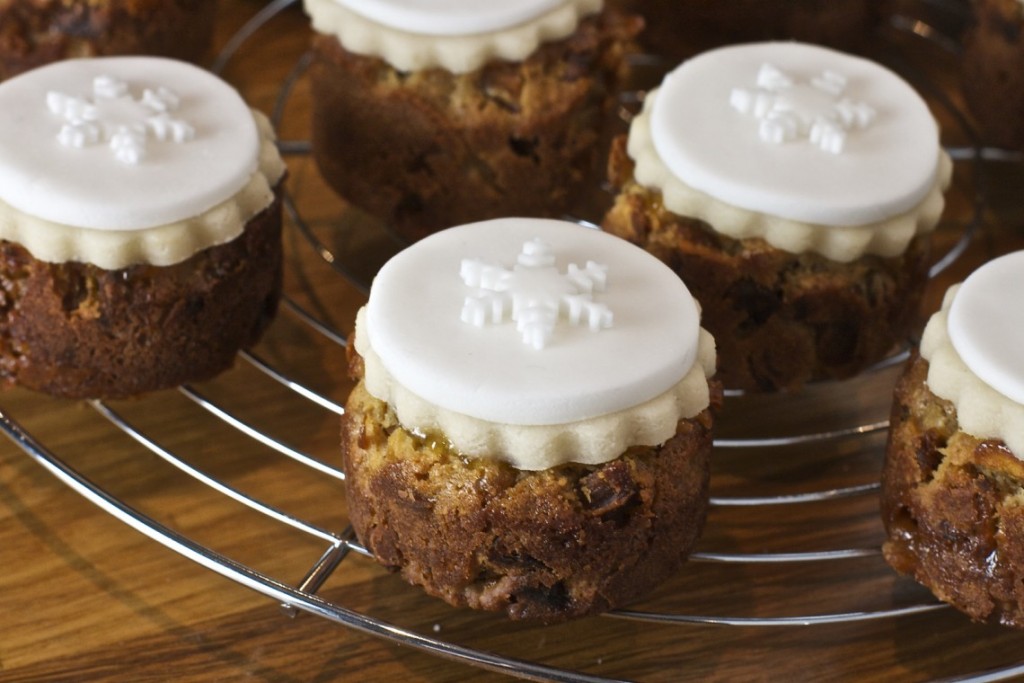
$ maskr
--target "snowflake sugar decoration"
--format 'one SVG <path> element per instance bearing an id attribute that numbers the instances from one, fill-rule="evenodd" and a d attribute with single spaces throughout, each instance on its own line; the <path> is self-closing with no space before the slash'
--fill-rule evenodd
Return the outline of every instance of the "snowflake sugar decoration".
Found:
<path id="1" fill-rule="evenodd" d="M 558 272 L 551 247 L 537 238 L 525 243 L 512 270 L 475 259 L 464 259 L 461 264 L 460 275 L 464 283 L 479 290 L 465 299 L 461 316 L 463 322 L 479 327 L 502 323 L 509 312 L 524 343 L 538 350 L 544 348 L 553 334 L 559 317 L 566 317 L 573 326 L 586 323 L 591 331 L 612 327 L 613 315 L 606 305 L 593 301 L 593 292 L 605 290 L 607 279 L 607 267 L 588 260 L 584 268 L 571 263 L 564 274 Z"/>
<path id="2" fill-rule="evenodd" d="M 65 119 L 57 140 L 66 147 L 81 148 L 107 142 L 119 162 L 136 166 L 145 156 L 150 139 L 183 143 L 194 138 L 195 130 L 190 124 L 170 114 L 179 107 L 179 98 L 167 88 L 144 89 L 141 97 L 136 99 L 131 94 L 128 84 L 111 76 L 100 76 L 94 79 L 91 99 L 76 97 L 53 91 L 47 93 L 46 104 L 50 112 Z"/>
<path id="3" fill-rule="evenodd" d="M 757 77 L 757 90 L 753 91 L 741 88 L 732 89 L 730 100 L 731 107 L 744 114 L 751 114 L 760 120 L 759 135 L 763 141 L 778 144 L 798 139 L 806 139 L 824 151 L 836 154 L 843 152 L 848 134 L 853 129 L 867 129 L 876 118 L 876 112 L 870 105 L 844 97 L 848 79 L 834 71 L 826 70 L 806 83 L 798 83 L 791 77 L 771 64 L 762 64 Z"/>

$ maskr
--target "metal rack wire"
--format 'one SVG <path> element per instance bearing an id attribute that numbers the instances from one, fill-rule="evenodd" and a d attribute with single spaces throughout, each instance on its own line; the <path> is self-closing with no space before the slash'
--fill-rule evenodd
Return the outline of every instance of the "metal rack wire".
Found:
<path id="1" fill-rule="evenodd" d="M 117 406 L 101 401 L 90 401 L 95 414 L 165 464 L 203 486 L 260 515 L 266 524 L 282 525 L 309 538 L 321 549 L 300 581 L 294 583 L 268 574 L 202 543 L 154 513 L 118 498 L 109 482 L 92 480 L 22 426 L 11 412 L 0 408 L 0 428 L 17 446 L 79 494 L 138 532 L 208 569 L 280 602 L 288 613 L 307 612 L 362 632 L 441 657 L 525 679 L 580 682 L 614 680 L 462 645 L 384 620 L 320 596 L 320 590 L 331 577 L 344 570 L 352 555 L 368 556 L 348 526 L 327 526 L 303 519 L 204 471 L 186 455 L 169 450 Z M 880 557 L 879 545 L 846 538 L 840 526 L 828 538 L 840 547 L 809 550 L 714 549 L 715 513 L 748 510 L 761 511 L 815 504 L 835 510 L 877 495 L 878 485 L 867 469 L 850 481 L 812 475 L 785 479 L 778 491 L 745 492 L 742 477 L 713 480 L 711 545 L 703 544 L 692 557 L 692 562 L 757 567 L 855 562 Z M 877 404 L 832 425 L 829 415 L 786 403 L 794 399 L 733 396 L 738 408 L 726 416 L 715 448 L 740 461 L 751 452 L 761 454 L 804 449 L 843 452 L 855 449 L 876 462 L 887 423 Z M 885 622 L 948 608 L 919 591 L 908 604 L 773 615 L 738 613 L 719 615 L 669 609 L 618 610 L 604 618 L 651 624 L 737 626 L 771 629 L 862 622 Z M 285 461 L 310 469 L 314 475 L 342 482 L 345 474 L 319 454 L 303 452 L 260 425 L 236 414 L 229 401 L 209 396 L 202 387 L 183 386 L 177 391 L 198 410 Z M 283 389 L 293 410 L 336 416 L 345 410 L 338 400 L 314 388 L 290 366 L 270 361 L 257 350 L 240 353 L 242 364 Z M 300 237 L 299 245 L 361 292 L 369 285 L 349 268 L 343 253 L 336 253 L 306 220 L 301 200 L 289 195 L 284 202 L 291 229 Z M 342 348 L 346 337 L 329 321 L 286 292 L 281 314 L 329 347 Z M 296 0 L 276 0 L 265 7 L 230 42 L 214 66 L 223 69 L 250 36 Z M 874 385 L 887 385 L 905 355 L 897 355 L 837 391 L 873 391 Z M 935 264 L 933 277 L 954 262 L 967 246 L 981 217 L 977 207 L 965 223 L 946 228 L 963 231 L 963 237 Z M 274 120 L 280 122 L 293 86 L 302 78 L 307 64 L 303 58 L 283 85 Z M 1024 673 L 1024 664 L 950 680 L 1000 681 Z M 747 426 L 767 406 L 791 418 L 781 427 Z M 283 141 L 284 153 L 303 156 L 309 148 L 303 141 Z M 958 153 L 959 163 L 977 164 L 984 155 L 968 147 Z M 917 22 L 903 27 L 927 38 L 930 28 Z M 837 392 L 834 386 L 811 387 L 809 403 L 815 403 L 815 392 Z M 935 99 L 957 117 L 956 107 L 938 92 Z"/>

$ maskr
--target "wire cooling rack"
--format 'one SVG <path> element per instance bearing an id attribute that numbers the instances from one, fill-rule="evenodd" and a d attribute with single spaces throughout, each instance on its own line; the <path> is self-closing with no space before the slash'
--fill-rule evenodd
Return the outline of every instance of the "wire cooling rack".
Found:
<path id="1" fill-rule="evenodd" d="M 354 310 L 335 310 L 331 303 L 341 296 L 358 303 L 377 265 L 399 246 L 386 232 L 362 229 L 363 218 L 346 211 L 343 218 L 306 200 L 316 177 L 309 169 L 307 142 L 284 139 L 280 146 L 289 158 L 293 188 L 285 199 L 289 277 L 279 319 L 256 350 L 240 353 L 239 367 L 207 386 L 181 386 L 173 399 L 163 395 L 125 403 L 87 402 L 89 409 L 168 472 L 181 474 L 200 498 L 209 494 L 231 498 L 248 524 L 284 529 L 305 539 L 291 548 L 274 548 L 300 568 L 301 580 L 261 568 L 259 558 L 237 558 L 164 515 L 157 501 L 121 497 L 116 472 L 86 473 L 81 461 L 58 453 L 7 410 L 0 408 L 0 427 L 21 449 L 75 491 L 147 537 L 217 573 L 280 602 L 287 613 L 306 612 L 429 654 L 526 679 L 583 682 L 615 679 L 455 642 L 374 613 L 363 605 L 347 607 L 343 590 L 323 590 L 367 554 L 343 519 L 291 511 L 251 490 L 256 487 L 218 476 L 207 455 L 164 444 L 177 441 L 156 418 L 164 401 L 185 400 L 203 439 L 219 439 L 227 432 L 268 465 L 261 476 L 273 478 L 280 469 L 299 467 L 329 487 L 345 479 L 332 448 L 295 446 L 302 434 L 276 418 L 283 413 L 321 422 L 342 415 L 347 384 L 325 379 L 326 367 L 343 368 L 344 332 Z M 861 624 L 880 632 L 899 627 L 918 615 L 951 611 L 909 580 L 896 578 L 880 558 L 881 524 L 877 517 L 877 482 L 892 383 L 907 352 L 896 355 L 852 381 L 816 385 L 795 396 L 730 396 L 718 428 L 710 514 L 705 535 L 680 579 L 642 604 L 601 617 L 617 628 L 672 626 L 684 639 L 688 629 L 753 628 L 767 639 L 774 630 Z M 946 122 L 963 133 L 950 149 L 958 163 L 951 199 L 961 209 L 939 229 L 945 251 L 931 271 L 935 278 L 962 256 L 982 219 L 983 156 L 954 99 L 898 48 L 887 59 L 920 87 Z M 296 0 L 278 0 L 267 5 L 229 43 L 213 67 L 220 72 L 248 40 Z M 925 41 L 940 51 L 956 50 L 956 41 L 926 22 L 898 15 L 891 25 L 904 39 Z M 301 57 L 282 85 L 273 119 L 279 126 L 288 115 L 289 102 L 301 88 L 308 60 Z M 943 680 L 996 681 L 1024 674 L 1024 665 L 1011 658 L 999 668 Z M 730 611 L 706 611 L 700 592 L 716 598 L 735 593 Z M 274 415 L 252 409 L 251 393 L 275 395 Z M 786 542 L 796 531 L 807 545 L 792 549 Z M 967 621 L 953 618 L 946 629 L 971 629 Z M 771 596 L 767 612 L 758 605 L 760 595 Z M 675 662 L 684 672 L 686 660 Z"/>

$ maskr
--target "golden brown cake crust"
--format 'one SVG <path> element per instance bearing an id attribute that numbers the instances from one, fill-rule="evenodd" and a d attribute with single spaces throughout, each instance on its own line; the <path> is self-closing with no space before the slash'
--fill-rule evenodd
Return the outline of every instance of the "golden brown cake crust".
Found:
<path id="1" fill-rule="evenodd" d="M 885 558 L 895 570 L 912 576 L 940 598 L 977 620 L 1024 628 L 1024 463 L 1013 455 L 1001 440 L 981 440 L 959 430 L 954 405 L 934 395 L 927 386 L 928 361 L 914 356 L 897 384 L 882 482 L 882 512 L 888 538 L 883 547 Z"/>
<path id="2" fill-rule="evenodd" d="M 915 238 L 901 257 L 885 258 L 867 255 L 848 263 L 835 262 L 813 253 L 794 254 L 778 249 L 759 238 L 736 240 L 715 232 L 704 222 L 672 213 L 662 206 L 660 193 L 641 186 L 633 180 L 633 163 L 626 152 L 624 135 L 614 142 L 608 170 L 613 185 L 621 189 L 602 227 L 646 249 L 678 273 L 702 307 L 702 325 L 715 337 L 718 355 L 718 379 L 727 387 L 755 391 L 794 390 L 810 380 L 848 378 L 884 358 L 895 346 L 905 341 L 915 320 L 927 274 L 929 242 L 926 236 Z"/>
<path id="3" fill-rule="evenodd" d="M 0 0 L 0 81 L 39 65 L 74 57 L 138 54 L 163 56 L 196 62 L 206 57 L 210 48 L 217 7 L 217 0 L 31 0 Z"/>
<path id="4" fill-rule="evenodd" d="M 561 217 L 584 193 L 599 185 L 600 136 L 616 84 L 623 74 L 623 56 L 641 25 L 638 19 L 607 13 L 584 19 L 573 36 L 541 47 L 520 63 L 493 61 L 473 72 L 458 75 L 436 68 L 410 73 L 400 73 L 378 58 L 357 55 L 345 50 L 334 36 L 316 36 L 311 74 L 314 97 L 312 136 L 313 153 L 324 179 L 341 196 L 384 221 L 406 240 L 414 240 L 446 227 L 508 215 Z"/>
<path id="5" fill-rule="evenodd" d="M 231 366 L 238 350 L 256 342 L 273 317 L 280 294 L 282 270 L 280 188 L 272 205 L 249 221 L 242 235 L 230 242 L 201 251 L 182 263 L 161 267 L 138 265 L 112 271 L 81 263 L 52 264 L 34 259 L 21 245 L 0 240 L 0 381 L 64 397 L 75 398 L 112 398 L 128 396 L 209 378 Z"/>
<path id="6" fill-rule="evenodd" d="M 1024 10 L 1018 0 L 973 0 L 975 22 L 965 36 L 962 68 L 964 97 L 972 112 L 981 125 L 982 138 L 989 143 L 1013 149 L 1024 150 Z"/>
<path id="7" fill-rule="evenodd" d="M 642 596 L 680 567 L 700 535 L 707 511 L 711 422 L 710 410 L 678 423 L 677 435 L 660 447 L 634 447 L 612 462 L 598 466 L 564 465 L 544 471 L 523 472 L 501 462 L 459 457 L 436 439 L 416 437 L 400 427 L 386 404 L 368 395 L 361 381 L 350 395 L 342 423 L 342 445 L 349 513 L 358 538 L 383 565 L 453 605 L 503 612 L 511 618 L 554 622 L 609 610 Z"/>

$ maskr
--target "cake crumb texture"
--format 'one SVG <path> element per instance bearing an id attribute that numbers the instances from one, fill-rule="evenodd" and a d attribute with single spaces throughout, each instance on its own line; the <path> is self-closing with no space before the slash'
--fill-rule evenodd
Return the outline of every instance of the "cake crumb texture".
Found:
<path id="1" fill-rule="evenodd" d="M 954 405 L 932 393 L 926 384 L 929 362 L 915 355 L 897 384 L 882 482 L 882 513 L 888 537 L 882 548 L 886 560 L 896 571 L 912 576 L 938 597 L 978 621 L 998 623 L 1024 628 L 1024 464 L 999 440 L 982 440 L 959 430 Z"/>
<path id="2" fill-rule="evenodd" d="M 91 264 L 73 262 L 51 263 L 38 260 L 18 244 L 0 240 L 0 381 L 68 398 L 120 398 L 209 378 L 231 367 L 238 350 L 256 343 L 276 312 L 282 276 L 280 187 L 273 203 L 248 222 L 243 234 L 228 243 L 208 248 L 172 266 L 137 265 L 117 270 L 105 270 Z"/>
<path id="3" fill-rule="evenodd" d="M 372 397 L 360 382 L 351 394 L 342 423 L 343 454 L 350 518 L 359 538 L 380 563 L 450 604 L 500 612 L 515 620 L 560 621 L 608 610 L 637 599 L 679 569 L 701 533 L 707 510 L 711 424 L 711 410 L 679 423 L 677 434 L 661 447 L 633 447 L 619 458 L 600 466 L 566 465 L 535 472 L 519 471 L 498 460 L 466 459 L 451 451 L 440 436 L 417 436 L 401 428 L 387 404 Z"/>

